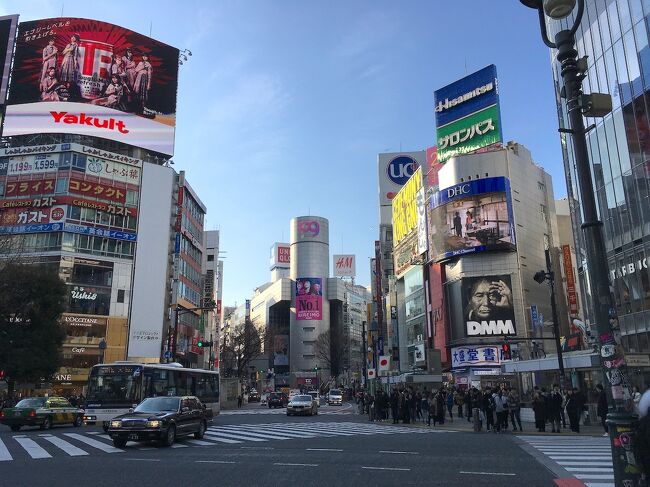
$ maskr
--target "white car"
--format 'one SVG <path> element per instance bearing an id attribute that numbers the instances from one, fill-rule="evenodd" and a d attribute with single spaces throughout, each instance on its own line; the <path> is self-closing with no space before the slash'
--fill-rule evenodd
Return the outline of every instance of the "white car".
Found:
<path id="1" fill-rule="evenodd" d="M 287 416 L 305 414 L 311 415 L 318 415 L 318 405 L 314 400 L 311 395 L 305 394 L 301 394 L 293 397 L 289 402 L 287 406 Z"/>
<path id="2" fill-rule="evenodd" d="M 327 404 L 330 405 L 342 405 L 343 399 L 342 393 L 340 390 L 336 389 L 331 389 L 328 394 L 327 399 Z"/>

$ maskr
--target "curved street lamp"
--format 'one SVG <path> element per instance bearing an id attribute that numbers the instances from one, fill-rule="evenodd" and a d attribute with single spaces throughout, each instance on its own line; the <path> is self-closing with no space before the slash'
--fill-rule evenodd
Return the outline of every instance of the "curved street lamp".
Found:
<path id="1" fill-rule="evenodd" d="M 626 455 L 618 436 L 624 430 L 630 439 L 635 419 L 630 413 L 629 406 L 631 396 L 624 357 L 614 335 L 618 330 L 616 314 L 610 289 L 609 274 L 602 230 L 603 225 L 598 216 L 587 146 L 586 133 L 596 126 L 584 127 L 583 117 L 602 117 L 611 112 L 612 107 L 611 96 L 607 94 L 594 93 L 586 95 L 582 93 L 582 82 L 587 72 L 587 57 L 579 59 L 575 45 L 575 35 L 583 17 L 585 0 L 520 0 L 521 4 L 538 11 L 542 39 L 547 46 L 558 51 L 556 58 L 560 65 L 563 84 L 560 95 L 565 99 L 570 128 L 559 128 L 560 133 L 570 134 L 573 140 L 575 167 L 580 194 L 583 217 L 582 227 L 586 249 L 587 275 L 599 340 L 599 348 L 603 370 L 603 385 L 610 383 L 606 389 L 610 406 L 614 401 L 615 409 L 606 416 L 609 428 L 616 485 L 637 486 L 640 480 L 639 468 L 634 464 L 634 458 Z M 553 20 L 565 20 L 574 10 L 577 4 L 574 21 L 570 28 L 559 31 L 552 42 L 547 33 L 545 14 Z"/>

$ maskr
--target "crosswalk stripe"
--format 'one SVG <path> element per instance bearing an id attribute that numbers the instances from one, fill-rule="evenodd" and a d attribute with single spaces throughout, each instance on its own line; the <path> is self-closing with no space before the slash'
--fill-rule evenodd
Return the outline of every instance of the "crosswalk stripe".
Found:
<path id="1" fill-rule="evenodd" d="M 14 437 L 14 438 L 32 458 L 36 459 L 47 458 L 51 458 L 51 455 L 34 441 L 28 438 L 20 437 Z"/>
<path id="2" fill-rule="evenodd" d="M 211 436 L 215 436 L 228 438 L 248 441 L 259 442 L 264 442 L 269 440 L 256 437 L 251 437 L 250 434 L 246 435 L 241 433 L 237 435 L 231 433 L 220 431 L 216 431 L 211 428 L 210 433 Z"/>
<path id="3" fill-rule="evenodd" d="M 295 438 L 314 438 L 317 436 L 310 433 L 294 431 L 289 432 L 284 430 L 280 433 L 284 436 L 287 436 Z M 275 430 L 268 428 L 258 428 L 254 431 L 269 432 L 274 432 Z M 255 427 L 244 427 L 244 430 L 252 429 Z"/>
<path id="4" fill-rule="evenodd" d="M 242 431 L 242 429 L 234 427 L 224 427 L 224 431 L 228 432 L 229 431 L 236 433 L 240 433 L 241 432 L 245 434 L 255 435 L 256 437 L 270 439 L 277 439 L 281 440 L 292 439 L 292 436 L 285 436 L 281 433 L 277 433 L 275 432 L 271 433 L 264 431 L 257 430 L 253 431 Z"/>
<path id="5" fill-rule="evenodd" d="M 200 440 L 194 439 L 190 439 L 188 440 L 184 440 L 187 442 L 195 445 L 202 446 L 213 446 L 214 444 L 215 443 Z"/>
<path id="6" fill-rule="evenodd" d="M 183 444 L 177 443 L 173 443 L 171 446 L 171 448 L 187 448 L 188 446 Z"/>
<path id="7" fill-rule="evenodd" d="M 614 480 L 614 476 L 613 474 L 609 475 L 593 474 L 576 474 L 575 477 L 581 480 Z"/>
<path id="8" fill-rule="evenodd" d="M 601 467 L 565 467 L 565 471 L 566 470 L 570 472 L 584 472 L 605 473 L 613 473 L 613 468 Z"/>
<path id="9" fill-rule="evenodd" d="M 242 441 L 225 438 L 218 437 L 211 435 L 209 431 L 206 431 L 205 436 L 206 437 L 212 441 L 229 444 L 233 444 L 242 443 Z"/>
<path id="10" fill-rule="evenodd" d="M 86 437 L 80 434 L 72 433 L 64 433 L 64 435 L 79 441 L 107 453 L 111 453 L 124 452 L 124 450 L 120 449 L 94 439 Z"/>
<path id="11" fill-rule="evenodd" d="M 569 456 L 549 455 L 549 458 L 556 460 L 600 460 L 605 461 L 609 460 L 611 465 L 611 456 L 582 456 L 584 455 L 579 456 L 575 455 Z"/>
<path id="12" fill-rule="evenodd" d="M 558 461 L 557 463 L 563 466 L 576 466 L 574 465 L 583 466 L 612 466 L 611 462 L 601 461 L 595 461 L 597 462 L 592 461 L 578 460 L 571 461 Z"/>
<path id="13" fill-rule="evenodd" d="M 43 439 L 51 443 L 59 448 L 69 455 L 72 456 L 84 456 L 89 454 L 85 451 L 66 441 L 61 438 L 54 436 L 49 436 L 43 435 Z"/>
<path id="14" fill-rule="evenodd" d="M 13 460 L 13 459 L 6 446 L 2 440 L 0 440 L 0 461 L 8 461 Z"/>

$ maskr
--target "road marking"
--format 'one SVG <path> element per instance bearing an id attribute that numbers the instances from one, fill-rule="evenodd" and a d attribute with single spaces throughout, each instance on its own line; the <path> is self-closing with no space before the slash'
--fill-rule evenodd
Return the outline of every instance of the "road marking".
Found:
<path id="1" fill-rule="evenodd" d="M 565 467 L 565 470 L 572 472 L 583 472 L 604 473 L 613 473 L 613 467 L 585 467 Z"/>
<path id="2" fill-rule="evenodd" d="M 416 452 L 398 451 L 379 451 L 379 453 L 396 454 L 407 454 L 418 455 L 419 453 L 420 452 Z"/>
<path id="3" fill-rule="evenodd" d="M 195 461 L 195 463 L 207 463 L 226 464 L 236 464 L 236 462 L 235 461 L 231 461 L 213 460 L 197 460 L 199 461 Z"/>
<path id="4" fill-rule="evenodd" d="M 583 475 L 579 474 L 576 474 L 575 477 L 582 480 L 614 480 L 614 476 L 612 475 L 589 474 L 587 474 Z"/>
<path id="5" fill-rule="evenodd" d="M 400 471 L 409 471 L 412 469 L 408 468 L 387 467 L 385 467 L 361 466 L 362 469 L 377 470 L 381 470 Z"/>
<path id="6" fill-rule="evenodd" d="M 241 449 L 261 450 L 272 450 L 275 448 L 271 447 L 252 447 L 242 446 Z"/>
<path id="7" fill-rule="evenodd" d="M 212 441 L 224 443 L 229 444 L 233 444 L 242 443 L 242 441 L 235 440 L 223 438 L 221 438 L 214 436 L 208 432 L 206 432 L 205 435 L 206 438 Z"/>
<path id="8" fill-rule="evenodd" d="M 316 467 L 319 465 L 315 464 L 295 463 L 285 463 L 277 462 L 279 463 L 275 463 L 272 465 L 281 466 L 303 466 Z"/>
<path id="9" fill-rule="evenodd" d="M 516 476 L 516 474 L 515 473 L 495 472 L 481 472 L 463 471 L 458 472 L 461 474 L 483 475 L 506 476 Z"/>
<path id="10" fill-rule="evenodd" d="M 156 459 L 138 458 L 127 458 L 124 460 L 129 461 L 143 461 L 156 462 L 160 462 L 160 459 Z"/>
<path id="11" fill-rule="evenodd" d="M 8 461 L 13 460 L 13 459 L 7 448 L 2 440 L 0 440 L 0 461 Z"/>
<path id="12" fill-rule="evenodd" d="M 187 448 L 188 446 L 183 444 L 175 443 L 171 445 L 171 448 Z"/>
<path id="13" fill-rule="evenodd" d="M 98 435 L 102 434 L 102 433 L 98 431 L 94 431 L 92 432 L 88 432 L 85 434 L 94 435 Z"/>
<path id="14" fill-rule="evenodd" d="M 46 458 L 51 458 L 50 454 L 31 439 L 22 437 L 14 437 L 17 442 L 22 446 L 31 457 L 35 459 Z"/>
<path id="15" fill-rule="evenodd" d="M 236 426 L 233 427 L 229 426 L 224 426 L 219 428 L 219 431 L 222 431 L 232 433 L 241 433 L 245 435 L 268 439 L 276 439 L 281 440 L 292 439 L 292 436 L 283 436 L 283 434 L 274 432 L 273 433 L 263 432 L 259 432 L 254 430 L 250 430 L 242 431 L 242 429 Z"/>
<path id="16" fill-rule="evenodd" d="M 202 446 L 211 446 L 215 444 L 213 443 L 199 440 L 195 439 L 191 439 L 187 440 L 184 440 L 191 444 Z"/>
<path id="17" fill-rule="evenodd" d="M 229 430 L 225 432 L 221 430 L 209 429 L 209 433 L 211 436 L 215 436 L 247 441 L 260 442 L 265 442 L 269 440 L 261 438 L 255 436 L 251 433 L 247 433 L 245 434 L 241 433 L 235 434 Z"/>
<path id="18" fill-rule="evenodd" d="M 93 439 L 92 438 L 88 438 L 80 434 L 72 433 L 64 433 L 64 435 L 84 443 L 88 445 L 103 451 L 107 453 L 111 453 L 124 452 L 123 450 Z"/>
<path id="19" fill-rule="evenodd" d="M 324 451 L 337 452 L 341 452 L 345 451 L 343 449 L 325 448 L 308 448 L 305 450 L 310 451 Z"/>
<path id="20" fill-rule="evenodd" d="M 71 456 L 84 456 L 89 454 L 85 451 L 64 440 L 61 438 L 49 435 L 42 435 L 44 440 L 48 441 L 62 450 L 66 453 Z"/>

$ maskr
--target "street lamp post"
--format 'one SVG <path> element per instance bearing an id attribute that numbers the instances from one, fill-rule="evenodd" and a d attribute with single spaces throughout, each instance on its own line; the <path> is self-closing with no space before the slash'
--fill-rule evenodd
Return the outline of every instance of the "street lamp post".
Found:
<path id="1" fill-rule="evenodd" d="M 549 41 L 544 14 L 555 20 L 564 19 L 572 13 L 576 5 L 576 0 L 519 0 L 523 5 L 537 10 L 543 41 L 549 48 L 557 49 L 557 60 L 560 64 L 563 83 L 561 95 L 565 100 L 570 125 L 569 129 L 560 128 L 560 132 L 572 135 L 574 149 L 575 167 L 580 193 L 583 218 L 582 228 L 586 247 L 587 274 L 598 335 L 598 341 L 604 378 L 603 383 L 609 382 L 609 387 L 605 387 L 610 406 L 613 398 L 614 409 L 607 415 L 616 485 L 639 485 L 640 473 L 633 456 L 626 454 L 626 449 L 631 448 L 632 435 L 635 418 L 628 410 L 630 394 L 624 357 L 614 334 L 618 331 L 608 275 L 609 275 L 602 231 L 603 225 L 598 216 L 587 147 L 586 132 L 583 121 L 583 115 L 591 117 L 602 117 L 611 111 L 611 96 L 598 93 L 582 94 L 582 84 L 587 68 L 586 58 L 578 59 L 578 53 L 575 47 L 575 35 L 582 19 L 585 4 L 584 0 L 577 0 L 578 6 L 572 28 L 557 33 L 553 42 Z M 625 435 L 625 441 L 621 440 L 620 435 Z"/>
<path id="2" fill-rule="evenodd" d="M 553 330 L 556 348 L 558 360 L 558 364 L 560 380 L 560 389 L 564 391 L 565 383 L 565 373 L 560 336 L 559 324 L 555 294 L 555 277 L 551 267 L 550 250 L 545 248 L 546 271 L 540 271 L 535 274 L 534 280 L 540 284 L 547 280 L 549 284 L 551 303 L 553 326 Z"/>

